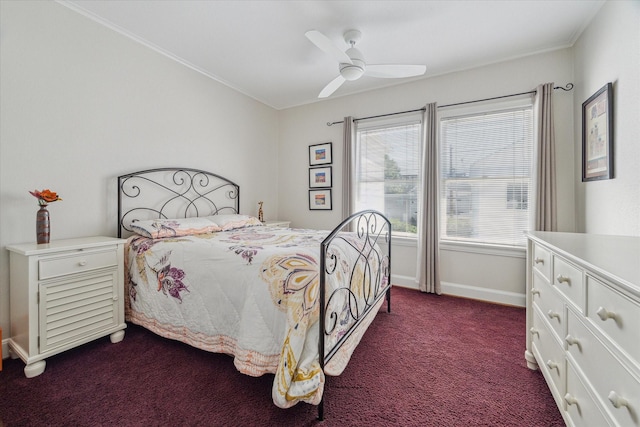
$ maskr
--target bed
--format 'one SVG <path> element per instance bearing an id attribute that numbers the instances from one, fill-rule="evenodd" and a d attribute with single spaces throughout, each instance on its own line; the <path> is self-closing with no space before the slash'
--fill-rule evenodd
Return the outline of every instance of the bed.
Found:
<path id="1" fill-rule="evenodd" d="M 203 170 L 184 168 L 159 168 L 130 173 L 118 177 L 118 237 L 128 237 L 125 253 L 125 310 L 127 321 L 140 325 L 162 336 L 181 341 L 200 349 L 232 355 L 237 370 L 251 376 L 274 374 L 272 398 L 277 407 L 286 408 L 301 402 L 318 405 L 318 419 L 324 419 L 324 387 L 326 376 L 340 375 L 368 327 L 386 300 L 386 310 L 390 312 L 390 281 L 391 227 L 387 218 L 377 211 L 369 210 L 356 213 L 329 231 L 267 227 L 255 217 L 240 214 L 240 186 L 223 177 Z"/>

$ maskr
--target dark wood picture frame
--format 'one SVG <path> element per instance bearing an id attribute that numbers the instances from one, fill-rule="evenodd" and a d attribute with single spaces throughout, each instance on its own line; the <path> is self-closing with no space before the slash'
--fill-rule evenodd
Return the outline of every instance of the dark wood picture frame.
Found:
<path id="1" fill-rule="evenodd" d="M 611 81 L 600 89 L 582 104 L 582 182 L 614 178 L 613 125 L 613 87 Z"/>

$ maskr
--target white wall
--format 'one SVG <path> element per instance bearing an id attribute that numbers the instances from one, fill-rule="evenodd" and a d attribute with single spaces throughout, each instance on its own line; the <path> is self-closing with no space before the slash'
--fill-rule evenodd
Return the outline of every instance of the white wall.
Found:
<path id="1" fill-rule="evenodd" d="M 116 232 L 116 176 L 130 171 L 167 166 L 191 167 L 214 171 L 241 185 L 241 212 L 256 215 L 258 200 L 264 200 L 266 219 L 278 218 L 278 120 L 276 111 L 163 56 L 55 2 L 36 2 L 0 1 L 0 9 L 0 252 L 0 320 L 5 338 L 9 336 L 9 316 L 8 251 L 3 247 L 13 243 L 35 241 L 36 200 L 26 191 L 47 187 L 59 193 L 64 200 L 50 205 L 52 226 L 51 239 L 58 239 L 100 234 L 114 236 Z"/>
<path id="2" fill-rule="evenodd" d="M 640 236 L 640 1 L 609 1 L 605 4 L 574 46 L 575 80 L 577 84 L 574 115 L 575 141 L 575 169 L 576 193 L 579 230 L 590 233 Z M 581 113 L 581 104 L 608 82 L 613 82 L 614 108 L 614 179 L 581 183 L 581 152 L 582 148 Z"/>
<path id="3" fill-rule="evenodd" d="M 436 102 L 441 105 L 529 91 L 546 82 L 554 82 L 558 85 L 564 85 L 573 79 L 571 50 L 565 49 L 470 70 L 419 80 L 405 84 L 345 97 L 335 97 L 310 105 L 283 110 L 280 114 L 280 153 L 283 166 L 279 173 L 280 204 L 279 209 L 281 218 L 291 220 L 295 226 L 330 228 L 341 220 L 342 145 L 342 125 L 327 127 L 326 122 L 341 120 L 345 116 L 361 117 L 419 108 L 430 102 Z M 442 278 L 445 292 L 517 304 L 524 304 L 525 270 L 524 253 L 520 257 L 442 250 Z M 554 95 L 558 163 L 565 166 L 558 169 L 559 228 L 563 231 L 575 231 L 573 149 L 573 113 L 574 93 L 557 90 Z M 307 205 L 308 145 L 328 141 L 333 141 L 333 211 L 309 211 Z M 394 245 L 392 260 L 393 281 L 408 286 L 414 286 L 416 252 L 415 247 Z"/>

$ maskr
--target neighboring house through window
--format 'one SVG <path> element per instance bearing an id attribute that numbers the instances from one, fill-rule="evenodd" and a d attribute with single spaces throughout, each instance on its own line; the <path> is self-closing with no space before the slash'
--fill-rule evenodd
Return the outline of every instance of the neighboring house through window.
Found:
<path id="1" fill-rule="evenodd" d="M 529 199 L 532 191 L 533 121 L 532 101 L 528 99 L 482 106 L 471 109 L 446 110 L 440 113 L 441 240 L 489 245 L 525 246 L 525 233 L 530 227 L 530 208 Z"/>

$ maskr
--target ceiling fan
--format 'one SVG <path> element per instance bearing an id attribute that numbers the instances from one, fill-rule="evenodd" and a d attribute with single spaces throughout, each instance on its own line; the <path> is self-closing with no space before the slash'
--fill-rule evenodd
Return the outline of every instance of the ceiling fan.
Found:
<path id="1" fill-rule="evenodd" d="M 345 32 L 343 36 L 345 41 L 350 47 L 344 52 L 334 44 L 330 39 L 320 32 L 316 30 L 310 30 L 305 33 L 306 37 L 320 49 L 334 58 L 339 64 L 339 75 L 325 86 L 317 97 L 320 98 L 326 98 L 336 91 L 345 81 L 353 81 L 358 79 L 364 75 L 381 78 L 403 78 L 417 76 L 424 74 L 426 70 L 426 65 L 375 64 L 366 64 L 363 56 L 359 50 L 355 48 L 356 43 L 361 39 L 361 32 L 357 30 L 349 30 Z"/>

